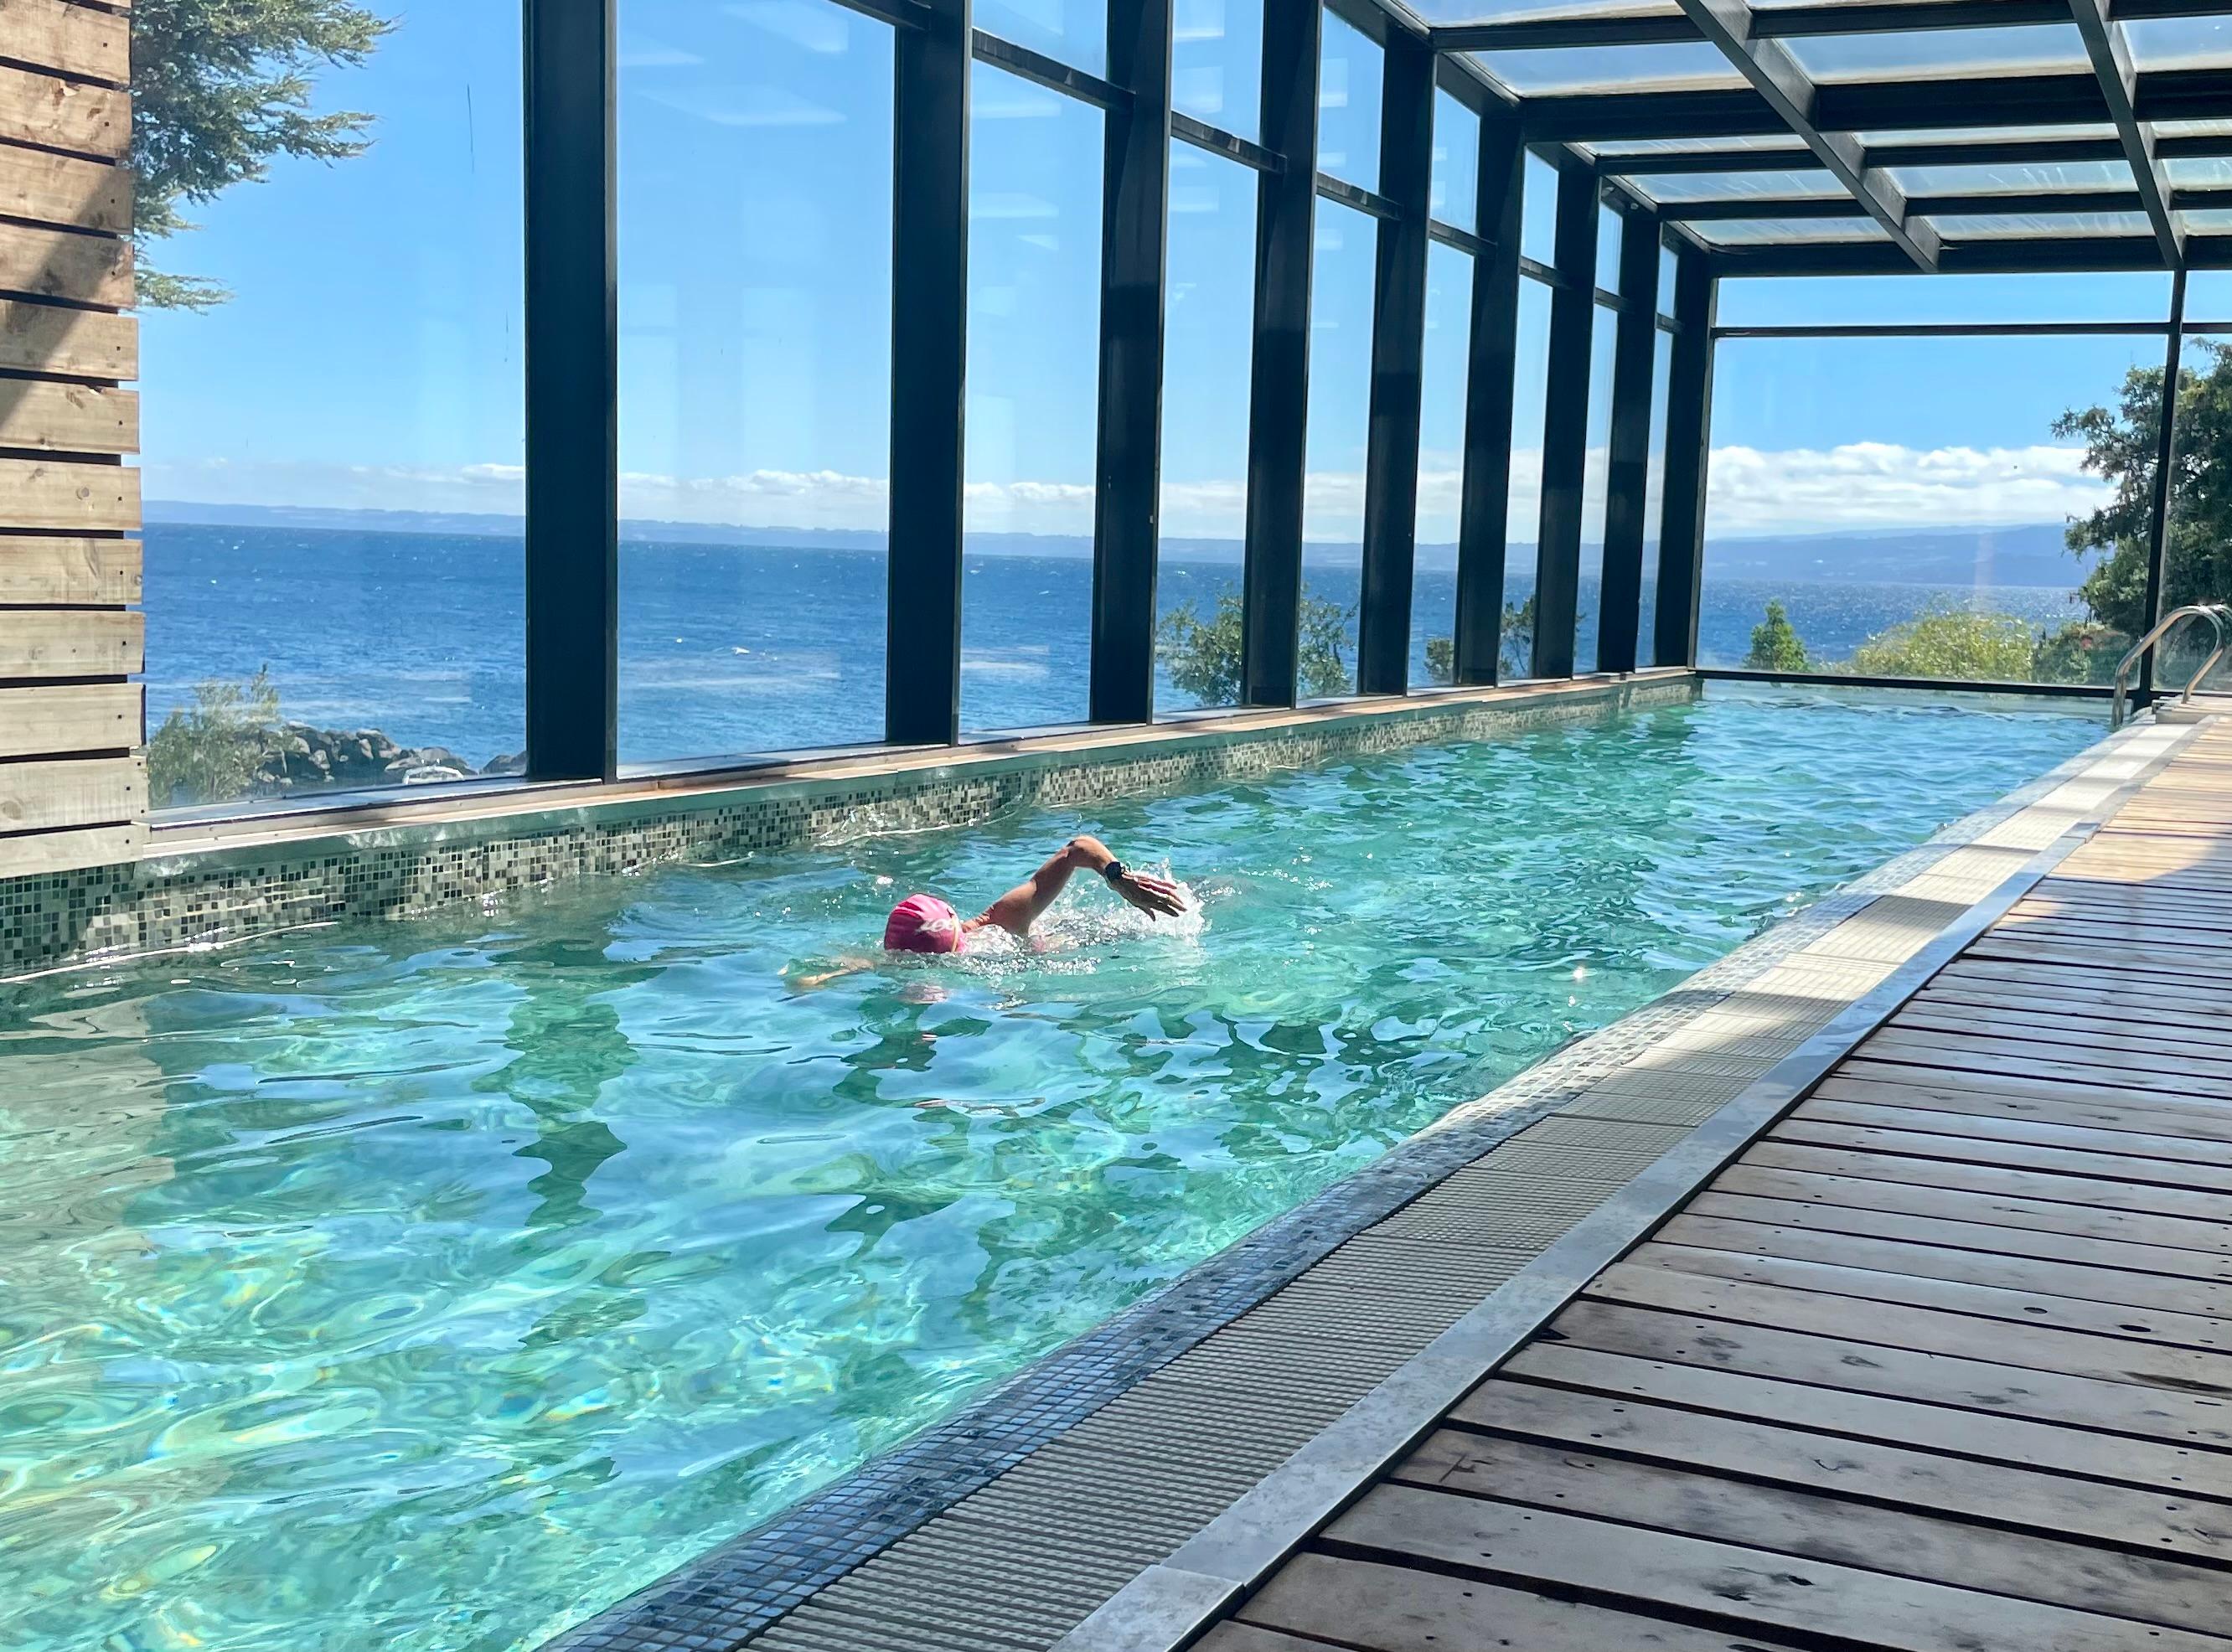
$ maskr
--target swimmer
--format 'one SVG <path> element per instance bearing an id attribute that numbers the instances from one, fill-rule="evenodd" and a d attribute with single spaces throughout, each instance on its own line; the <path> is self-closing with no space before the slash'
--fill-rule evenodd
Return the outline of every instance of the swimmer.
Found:
<path id="1" fill-rule="evenodd" d="M 1087 869 L 1099 875 L 1120 898 L 1152 918 L 1180 916 L 1186 909 L 1178 885 L 1170 880 L 1128 869 L 1098 839 L 1080 834 L 1042 864 L 1028 880 L 1006 892 L 975 918 L 963 919 L 951 905 L 933 895 L 915 894 L 900 902 L 890 913 L 883 939 L 886 951 L 942 955 L 966 951 L 970 934 L 995 928 L 1021 939 L 1028 936 L 1034 923 L 1055 902 L 1075 871 Z M 849 961 L 838 969 L 795 979 L 794 985 L 809 990 L 872 965 L 866 961 Z"/>

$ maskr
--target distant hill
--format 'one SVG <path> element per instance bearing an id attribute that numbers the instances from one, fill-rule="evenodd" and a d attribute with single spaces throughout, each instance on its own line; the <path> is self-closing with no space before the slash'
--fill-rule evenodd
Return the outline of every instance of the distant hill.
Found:
<path id="1" fill-rule="evenodd" d="M 1714 576 L 1734 579 L 1807 578 L 1833 582 L 2068 586 L 2092 565 L 2067 552 L 2060 524 L 2041 524 L 1982 528 L 1919 528 L 1909 531 L 1714 537 L 1709 563 Z M 201 504 L 152 501 L 145 507 L 148 523 L 508 537 L 522 533 L 521 517 L 494 515 Z M 864 549 L 880 548 L 884 535 L 866 530 L 768 528 L 636 520 L 621 522 L 621 537 L 632 542 Z M 965 541 L 969 555 L 1090 558 L 1092 541 L 1085 536 L 976 533 Z M 1166 551 L 1183 560 L 1237 563 L 1243 551 L 1237 540 L 1166 540 Z M 1436 542 L 1418 547 L 1418 566 L 1440 572 L 1455 567 L 1456 546 Z M 1314 544 L 1305 547 L 1306 562 L 1354 558 L 1355 547 Z M 1532 544 L 1509 547 L 1508 563 L 1514 569 L 1531 568 L 1535 554 Z M 1584 558 L 1596 558 L 1599 547 L 1588 546 Z"/>

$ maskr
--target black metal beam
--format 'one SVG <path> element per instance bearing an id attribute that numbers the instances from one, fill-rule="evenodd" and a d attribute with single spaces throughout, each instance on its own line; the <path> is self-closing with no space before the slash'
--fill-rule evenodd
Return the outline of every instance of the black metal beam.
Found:
<path id="1" fill-rule="evenodd" d="M 1623 305 L 1617 321 L 1597 669 L 1600 671 L 1629 672 L 1637 668 L 1652 409 L 1660 240 L 1658 223 L 1646 212 L 1632 210 L 1624 216 L 1619 274 Z"/>
<path id="2" fill-rule="evenodd" d="M 1824 3 L 1781 5 L 1760 12 L 1754 32 L 1761 37 L 1793 37 L 2050 24 L 2069 21 L 2063 0 L 1829 0 Z M 1600 10 L 1435 27 L 1431 35 L 1437 49 L 1446 53 L 1619 45 L 1695 42 L 1705 37 L 1691 19 L 1643 5 Z M 2185 0 L 2118 0 L 2112 13 L 2118 19 L 2190 16 L 2196 9 Z"/>
<path id="3" fill-rule="evenodd" d="M 1129 99 L 1129 89 L 1030 49 L 981 30 L 972 30 L 971 45 L 972 56 L 1042 87 L 1109 111 L 1121 108 Z"/>
<path id="4" fill-rule="evenodd" d="M 2118 138 L 1984 138 L 1882 143 L 1866 149 L 1869 165 L 1885 168 L 1986 165 L 2043 165 L 2059 162 L 2122 161 L 2125 153 Z M 1796 146 L 1736 149 L 1654 151 L 1631 154 L 1598 152 L 1594 162 L 1603 176 L 1642 178 L 1666 174 L 1824 170 L 1811 152 Z M 2157 136 L 2156 152 L 2160 159 L 2232 156 L 2232 132 Z"/>
<path id="5" fill-rule="evenodd" d="M 1420 37 L 1392 32 L 1385 49 L 1379 193 L 1396 211 L 1379 223 L 1359 627 L 1358 688 L 1365 695 L 1398 695 L 1408 691 L 1421 425 L 1436 55 Z"/>
<path id="6" fill-rule="evenodd" d="M 2165 366 L 2157 411 L 2158 425 L 2151 489 L 2143 630 L 2151 631 L 2163 615 L 2168 523 L 2173 506 L 2173 475 L 2176 454 L 2177 398 L 2181 366 L 2187 276 L 2183 268 L 2174 272 L 2167 334 Z M 2151 651 L 2141 658 L 2138 690 L 2143 696 L 2153 691 L 2157 651 Z"/>
<path id="7" fill-rule="evenodd" d="M 1272 5 L 1265 11 L 1261 126 L 1266 146 L 1282 158 L 1280 172 L 1258 173 L 1259 188 L 1243 625 L 1242 701 L 1248 705 L 1291 705 L 1295 699 L 1306 470 L 1306 429 L 1315 198 L 1318 80 L 1323 10 L 1313 3 Z"/>
<path id="8" fill-rule="evenodd" d="M 2098 80 L 2088 71 L 2012 71 L 1933 79 L 1835 81 L 1814 87 L 1810 126 L 1826 133 L 2099 124 L 2109 119 Z M 1790 130 L 1774 107 L 1755 90 L 1705 89 L 1558 94 L 1528 99 L 1521 110 L 1527 137 L 1535 142 L 1587 142 L 1778 134 Z M 2219 119 L 2232 99 L 2232 69 L 2205 68 L 2141 71 L 2136 78 L 2136 117 L 2143 121 Z"/>
<path id="9" fill-rule="evenodd" d="M 1908 198 L 1908 211 L 1915 216 L 2049 216 L 2069 213 L 2137 213 L 2144 210 L 2142 192 L 2131 189 L 2067 189 L 1964 194 L 1913 195 Z M 1840 196 L 1771 197 L 1753 196 L 1659 203 L 1658 211 L 1669 222 L 1691 223 L 1755 219 L 1833 219 L 1862 217 L 1865 210 L 1857 202 Z M 2202 210 L 2232 203 L 2232 190 L 2204 189 L 2172 190 L 2171 204 L 2183 209 Z"/>
<path id="10" fill-rule="evenodd" d="M 618 772 L 618 502 L 615 126 L 615 0 L 528 0 L 524 15 L 525 691 L 528 775 L 535 780 L 611 780 Z"/>
<path id="11" fill-rule="evenodd" d="M 2151 236 L 2006 236 L 1946 243 L 1940 257 L 1940 274 L 2072 273 L 2162 269 L 2160 246 Z M 1913 273 L 1898 250 L 1884 242 L 1823 241 L 1717 247 L 1710 254 L 1716 275 L 1726 277 Z M 2232 268 L 2232 235 L 2188 236 L 2185 264 L 2193 269 Z"/>
<path id="12" fill-rule="evenodd" d="M 1563 283 L 1553 291 L 1543 444 L 1541 513 L 1538 536 L 1533 677 L 1565 677 L 1574 674 L 1580 559 L 1582 532 L 1593 331 L 1595 321 L 1593 278 L 1598 236 L 1599 184 L 1582 164 L 1568 163 L 1560 167 L 1554 257 Z"/>
<path id="13" fill-rule="evenodd" d="M 1473 282 L 1455 622 L 1455 678 L 1459 684 L 1492 684 L 1498 680 L 1502 647 L 1514 414 L 1525 151 L 1515 121 L 1483 120 L 1476 222 L 1493 244 L 1476 260 Z"/>
<path id="14" fill-rule="evenodd" d="M 2177 269 L 2183 262 L 2183 228 L 2170 209 L 2168 185 L 2155 155 L 2153 133 L 2137 118 L 2138 75 L 2122 29 L 2110 22 L 2105 0 L 2068 0 L 2070 11 L 2090 58 L 2100 92 L 2136 181 L 2143 207 L 2153 226 L 2165 266 Z"/>
<path id="15" fill-rule="evenodd" d="M 959 733 L 966 336 L 969 119 L 972 41 L 970 0 L 929 0 L 930 23 L 894 34 L 897 86 L 894 128 L 894 292 L 892 323 L 886 716 L 886 739 L 901 744 L 952 743 Z"/>
<path id="16" fill-rule="evenodd" d="M 1146 722 L 1152 717 L 1159 535 L 1159 490 L 1173 0 L 1130 0 L 1109 8 L 1108 60 L 1113 82 L 1126 94 L 1106 121 L 1099 384 L 1100 390 L 1089 716 L 1096 722 Z"/>
<path id="17" fill-rule="evenodd" d="M 1748 0 L 1679 0 L 1684 12 L 1723 53 L 1784 122 L 1922 270 L 1936 269 L 1939 239 L 1931 227 L 1911 220 L 1902 189 L 1887 173 L 1870 166 L 1859 140 L 1846 131 L 1832 130 L 1816 120 L 1821 95 L 1794 56 L 1777 41 L 1759 36 L 1756 14 Z"/>
<path id="18" fill-rule="evenodd" d="M 1696 663 L 1704 540 L 1717 288 L 1710 259 L 1685 249 L 1677 251 L 1673 315 L 1683 325 L 1671 341 L 1655 637 L 1655 663 L 1660 665 L 1690 665 Z"/>
<path id="19" fill-rule="evenodd" d="M 1278 172 L 1284 165 L 1276 154 L 1256 143 L 1216 127 L 1175 109 L 1170 115 L 1171 134 L 1197 146 L 1221 155 L 1260 172 Z"/>

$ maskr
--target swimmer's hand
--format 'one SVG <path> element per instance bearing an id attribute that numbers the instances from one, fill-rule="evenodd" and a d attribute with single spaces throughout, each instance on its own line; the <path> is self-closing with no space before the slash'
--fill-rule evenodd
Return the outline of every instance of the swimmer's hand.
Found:
<path id="1" fill-rule="evenodd" d="M 1131 905 L 1152 917 L 1181 915 L 1186 910 L 1177 884 L 1164 878 L 1126 870 L 1120 878 L 1111 881 L 1111 887 Z"/>
<path id="2" fill-rule="evenodd" d="M 796 991 L 814 991 L 827 986 L 840 980 L 873 968 L 873 962 L 863 958 L 848 957 L 834 969 L 814 973 L 801 973 L 792 967 L 782 971 L 786 985 Z"/>

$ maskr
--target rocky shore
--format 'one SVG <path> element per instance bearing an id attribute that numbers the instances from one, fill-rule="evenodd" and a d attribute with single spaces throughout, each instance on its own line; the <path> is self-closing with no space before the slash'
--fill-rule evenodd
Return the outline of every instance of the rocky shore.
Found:
<path id="1" fill-rule="evenodd" d="M 305 723 L 288 722 L 280 726 L 277 736 L 256 768 L 254 783 L 260 794 L 281 794 L 301 789 L 357 788 L 437 783 L 482 777 L 523 774 L 524 754 L 502 754 L 480 767 L 439 745 L 406 748 L 376 729 L 351 731 L 321 729 Z"/>

